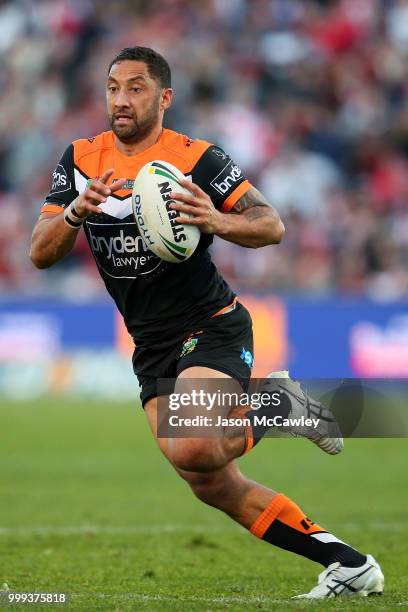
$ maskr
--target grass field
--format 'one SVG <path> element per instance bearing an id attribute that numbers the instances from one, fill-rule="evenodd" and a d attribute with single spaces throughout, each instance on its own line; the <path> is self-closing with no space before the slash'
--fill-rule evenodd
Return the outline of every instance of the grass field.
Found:
<path id="1" fill-rule="evenodd" d="M 311 589 L 322 567 L 258 541 L 218 512 L 199 503 L 169 467 L 152 440 L 142 411 L 136 405 L 79 403 L 53 400 L 28 404 L 10 404 L 0 399 L 0 587 L 5 582 L 14 591 L 69 592 L 71 609 L 86 610 L 332 610 L 399 610 L 408 606 L 407 489 L 407 440 L 348 440 L 343 455 L 330 458 L 305 440 L 266 440 L 240 464 L 247 474 L 294 498 L 313 519 L 362 550 L 373 554 L 381 563 L 387 579 L 384 597 L 328 600 L 320 604 L 290 601 L 290 596 Z"/>

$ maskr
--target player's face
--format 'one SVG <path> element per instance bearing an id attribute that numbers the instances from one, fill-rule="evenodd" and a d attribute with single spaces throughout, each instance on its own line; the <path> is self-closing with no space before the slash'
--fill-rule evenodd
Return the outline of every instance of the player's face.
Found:
<path id="1" fill-rule="evenodd" d="M 113 65 L 108 76 L 106 94 L 109 123 L 114 134 L 124 143 L 134 143 L 143 140 L 161 122 L 164 110 L 170 105 L 172 89 L 161 89 L 159 83 L 149 76 L 148 67 L 144 62 L 131 60 L 123 60 Z"/>

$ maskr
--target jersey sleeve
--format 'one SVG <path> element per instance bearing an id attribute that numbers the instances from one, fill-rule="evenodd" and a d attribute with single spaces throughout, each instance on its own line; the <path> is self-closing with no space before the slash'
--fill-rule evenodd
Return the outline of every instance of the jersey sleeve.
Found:
<path id="1" fill-rule="evenodd" d="M 50 191 L 46 198 L 43 206 L 40 212 L 60 212 L 61 208 L 66 208 L 79 194 L 75 187 L 74 162 L 74 148 L 72 143 L 64 152 L 52 175 L 52 183 Z"/>
<path id="2" fill-rule="evenodd" d="M 202 155 L 191 172 L 192 181 L 198 185 L 210 196 L 212 201 L 217 209 L 224 213 L 229 212 L 236 202 L 250 189 L 251 185 L 244 175 L 238 165 L 232 160 L 230 156 L 217 146 L 210 145 Z"/>

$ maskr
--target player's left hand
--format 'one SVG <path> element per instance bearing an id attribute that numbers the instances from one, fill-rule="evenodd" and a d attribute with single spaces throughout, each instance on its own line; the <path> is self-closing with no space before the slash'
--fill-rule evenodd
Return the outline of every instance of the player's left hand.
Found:
<path id="1" fill-rule="evenodd" d="M 175 219 L 184 225 L 196 225 L 203 233 L 212 234 L 217 234 L 223 223 L 223 214 L 216 209 L 210 197 L 197 185 L 188 180 L 180 180 L 180 185 L 188 190 L 190 193 L 171 192 L 171 198 L 177 201 L 169 207 L 180 212 L 189 214 L 192 217 L 186 217 L 180 216 Z"/>

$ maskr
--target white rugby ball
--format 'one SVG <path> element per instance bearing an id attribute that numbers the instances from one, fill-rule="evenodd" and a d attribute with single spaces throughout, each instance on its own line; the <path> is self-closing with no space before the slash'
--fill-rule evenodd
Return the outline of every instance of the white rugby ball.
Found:
<path id="1" fill-rule="evenodd" d="M 177 216 L 188 216 L 169 207 L 174 202 L 169 195 L 172 191 L 191 193 L 181 186 L 178 181 L 185 178 L 184 174 L 173 165 L 165 161 L 157 160 L 144 165 L 137 175 L 134 184 L 132 196 L 132 204 L 133 212 L 140 234 L 148 249 L 163 260 L 173 263 L 180 263 L 188 259 L 194 253 L 200 238 L 200 231 L 196 226 L 184 225 L 176 221 Z"/>

